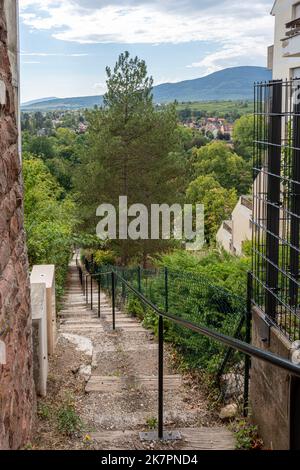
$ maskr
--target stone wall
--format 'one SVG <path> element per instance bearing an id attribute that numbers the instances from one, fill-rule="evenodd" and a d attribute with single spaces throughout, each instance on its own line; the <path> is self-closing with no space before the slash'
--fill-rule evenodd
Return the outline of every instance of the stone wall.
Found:
<path id="1" fill-rule="evenodd" d="M 21 167 L 18 146 L 19 136 L 18 127 L 18 54 L 17 13 L 17 0 L 0 0 L 0 331 L 5 330 L 0 339 L 4 342 L 6 350 L 6 365 L 0 365 L 0 449 L 16 449 L 22 446 L 29 439 L 30 435 L 34 405 L 34 390 L 32 372 L 32 347 L 30 302 L 28 268 L 23 223 L 23 191 L 21 177 Z"/>
<path id="2" fill-rule="evenodd" d="M 277 450 L 288 450 L 290 447 L 290 427 L 289 423 L 290 407 L 290 375 L 283 370 L 262 361 L 252 359 L 250 390 L 250 404 L 253 421 L 258 425 L 259 433 L 263 439 L 266 448 Z M 269 341 L 264 341 L 267 337 L 267 330 L 264 323 L 262 314 L 257 309 L 253 309 L 252 343 L 256 346 L 286 359 L 291 359 L 291 343 L 274 327 L 270 328 L 269 333 Z"/>

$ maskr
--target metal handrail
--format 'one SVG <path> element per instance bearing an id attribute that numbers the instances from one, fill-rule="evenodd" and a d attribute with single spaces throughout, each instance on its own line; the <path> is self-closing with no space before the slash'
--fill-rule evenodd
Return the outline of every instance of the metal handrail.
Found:
<path id="1" fill-rule="evenodd" d="M 166 302 L 165 312 L 161 310 L 147 298 L 142 294 L 141 290 L 134 287 L 118 273 L 114 271 L 95 274 L 89 274 L 92 283 L 93 278 L 101 278 L 102 275 L 110 275 L 112 282 L 112 305 L 113 331 L 116 327 L 115 316 L 116 297 L 115 286 L 116 278 L 118 278 L 124 286 L 137 296 L 143 304 L 149 307 L 159 316 L 158 335 L 158 435 L 159 439 L 163 439 L 164 434 L 163 427 L 163 370 L 164 352 L 163 348 L 164 338 L 164 320 L 169 320 L 192 331 L 210 338 L 244 354 L 249 358 L 247 366 L 249 369 L 251 357 L 261 360 L 286 371 L 296 377 L 300 378 L 300 367 L 294 364 L 290 361 L 272 353 L 261 349 L 241 340 L 224 334 L 181 318 L 173 314 L 168 312 L 168 302 Z M 100 282 L 98 282 L 98 300 L 99 318 L 100 316 Z M 247 307 L 251 311 L 251 301 Z M 248 322 L 252 321 L 248 314 Z M 250 336 L 246 338 L 250 343 Z M 250 285 L 250 276 L 248 280 Z"/>
<path id="2" fill-rule="evenodd" d="M 163 318 L 170 320 L 191 330 L 204 335 L 220 342 L 243 353 L 269 363 L 283 369 L 300 378 L 300 367 L 285 359 L 272 353 L 260 349 L 243 341 L 237 339 L 203 326 L 196 325 L 195 323 L 179 318 L 172 314 L 160 310 L 149 300 L 142 294 L 128 283 L 127 281 L 117 274 L 117 275 L 127 287 L 139 297 L 141 301 L 147 305 Z"/>

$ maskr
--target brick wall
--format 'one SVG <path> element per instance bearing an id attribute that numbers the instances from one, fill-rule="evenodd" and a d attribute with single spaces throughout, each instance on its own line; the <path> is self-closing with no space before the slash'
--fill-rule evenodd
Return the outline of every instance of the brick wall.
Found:
<path id="1" fill-rule="evenodd" d="M 8 331 L 0 339 L 5 342 L 7 361 L 6 365 L 0 365 L 0 449 L 17 449 L 26 443 L 30 436 L 34 404 L 34 391 L 32 375 L 32 351 L 31 324 L 28 268 L 23 225 L 23 213 L 21 171 L 21 167 L 18 149 L 18 55 L 16 0 L 0 0 L 0 331 L 8 324 Z"/>

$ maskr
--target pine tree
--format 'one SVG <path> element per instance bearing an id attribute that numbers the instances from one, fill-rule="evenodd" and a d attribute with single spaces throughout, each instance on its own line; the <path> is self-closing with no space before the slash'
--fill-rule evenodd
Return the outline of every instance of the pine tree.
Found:
<path id="1" fill-rule="evenodd" d="M 104 108 L 88 112 L 89 130 L 88 146 L 82 160 L 76 179 L 76 185 L 86 226 L 94 230 L 96 226 L 96 208 L 103 203 L 110 203 L 118 207 L 119 196 L 127 196 L 129 205 L 136 203 L 144 204 L 150 210 L 150 204 L 171 204 L 179 202 L 183 192 L 184 164 L 180 159 L 176 151 L 178 146 L 177 117 L 175 105 L 156 107 L 153 101 L 152 91 L 153 79 L 148 76 L 145 62 L 137 58 L 131 58 L 128 52 L 121 54 L 113 70 L 107 67 L 107 92 L 104 97 Z M 161 243 L 149 241 L 141 241 L 133 242 L 129 240 L 117 243 L 123 262 L 126 263 L 130 257 L 137 255 L 146 260 L 147 255 L 162 248 Z"/>

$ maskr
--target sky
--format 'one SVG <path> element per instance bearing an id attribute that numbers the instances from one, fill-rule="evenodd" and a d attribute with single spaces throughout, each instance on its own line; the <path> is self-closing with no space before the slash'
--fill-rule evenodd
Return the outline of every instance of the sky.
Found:
<path id="1" fill-rule="evenodd" d="M 20 8 L 21 74 L 21 102 L 47 97 L 68 97 L 104 94 L 106 78 L 105 67 L 114 65 L 120 53 L 126 50 L 146 60 L 149 73 L 153 76 L 155 84 L 197 78 L 225 68 L 246 65 L 266 66 L 267 47 L 273 43 L 274 20 L 270 14 L 273 0 L 254 0 L 247 2 L 240 0 L 65 0 L 19 0 Z"/>

